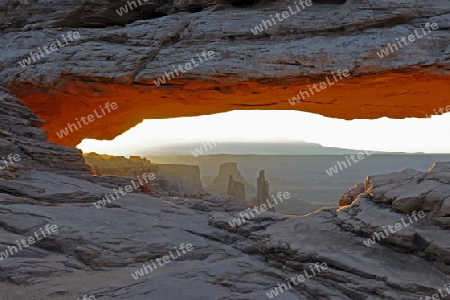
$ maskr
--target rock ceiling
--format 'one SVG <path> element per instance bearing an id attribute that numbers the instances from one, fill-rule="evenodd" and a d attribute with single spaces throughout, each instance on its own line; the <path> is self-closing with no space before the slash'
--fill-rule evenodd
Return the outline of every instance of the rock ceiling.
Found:
<path id="1" fill-rule="evenodd" d="M 425 1 L 419 4 L 408 1 L 349 1 L 341 5 L 314 3 L 310 6 L 255 34 L 250 30 L 268 20 L 277 12 L 281 13 L 293 4 L 287 1 L 261 3 L 203 2 L 189 1 L 189 6 L 148 3 L 120 17 L 114 10 L 124 4 L 119 1 L 101 1 L 94 6 L 61 4 L 36 14 L 37 2 L 7 10 L 1 21 L 8 26 L 0 36 L 0 43 L 8 46 L 0 56 L 0 83 L 21 99 L 46 122 L 43 128 L 48 131 L 49 140 L 63 145 L 74 146 L 84 138 L 111 139 L 147 118 L 165 118 L 202 115 L 240 109 L 301 110 L 341 119 L 392 117 L 390 118 L 424 117 L 439 108 L 449 106 L 450 60 L 450 4 L 447 0 Z M 58 131 L 104 107 L 107 102 L 116 102 L 119 107 L 63 138 L 57 136 Z M 44 45 L 49 47 L 69 34 L 81 36 L 52 51 L 43 52 Z M 311 95 L 298 103 L 290 104 L 288 100 L 298 95 L 300 91 L 310 91 Z M 399 40 L 422 33 L 421 37 L 401 46 Z M 158 87 L 154 82 L 167 72 L 170 80 Z M 347 70 L 350 75 L 335 82 L 333 75 Z M 25 66 L 19 64 L 34 54 L 36 60 Z M 382 49 L 391 51 L 383 59 L 379 54 Z M 214 53 L 213 57 L 201 60 L 202 54 Z M 429 30 L 431 24 L 437 24 L 437 30 Z M 420 27 L 428 28 L 426 36 Z M 37 59 L 40 49 L 43 55 Z"/>

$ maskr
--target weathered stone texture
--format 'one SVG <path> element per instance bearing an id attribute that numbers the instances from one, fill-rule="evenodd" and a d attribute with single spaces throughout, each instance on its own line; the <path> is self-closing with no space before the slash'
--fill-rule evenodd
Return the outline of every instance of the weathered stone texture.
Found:
<path id="1" fill-rule="evenodd" d="M 245 202 L 246 201 L 245 194 L 245 184 L 234 180 L 232 175 L 230 175 L 229 178 L 227 193 L 227 194 L 232 196 Z"/>
<path id="2" fill-rule="evenodd" d="M 45 224 L 58 224 L 58 233 L 0 261 L 0 290 L 7 299 L 64 299 L 95 295 L 96 299 L 211 299 L 211 294 L 217 299 L 267 299 L 266 292 L 286 279 L 299 274 L 316 262 L 326 262 L 328 270 L 306 281 L 299 287 L 283 292 L 282 297 L 296 299 L 407 299 L 429 296 L 449 282 L 448 196 L 450 192 L 450 163 L 437 163 L 426 172 L 406 170 L 396 174 L 368 176 L 364 190 L 352 204 L 339 210 L 328 208 L 306 216 L 285 216 L 265 211 L 234 227 L 229 224 L 249 207 L 230 195 L 212 196 L 201 199 L 184 199 L 173 197 L 157 198 L 134 191 L 97 210 L 93 202 L 130 183 L 129 178 L 90 175 L 78 151 L 45 142 L 43 132 L 36 127 L 42 123 L 14 96 L 3 92 L 0 104 L 0 120 L 10 120 L 3 128 L 2 153 L 12 153 L 17 150 L 25 156 L 20 166 L 9 168 L 0 181 L 0 252 L 4 252 L 18 240 L 28 237 Z M 364 246 L 365 239 L 389 224 L 393 225 L 407 215 L 394 210 L 393 203 L 404 193 L 415 207 L 417 197 L 421 201 L 427 217 L 370 247 Z M 182 243 L 192 243 L 194 250 L 136 281 L 130 274 L 153 259 L 166 255 Z M 11 122 L 22 126 L 13 129 L 7 125 Z M 48 160 L 39 160 L 46 152 Z M 400 209 L 411 210 L 406 204 Z M 440 183 L 434 189 L 432 182 Z M 34 145 L 27 148 L 23 144 Z"/>
<path id="3" fill-rule="evenodd" d="M 120 18 L 114 10 L 127 2 L 99 0 L 46 2 L 33 0 L 4 0 L 0 6 L 0 22 L 5 28 L 0 35 L 0 44 L 5 45 L 0 55 L 0 85 L 5 85 L 48 123 L 44 125 L 52 142 L 75 146 L 84 138 L 111 139 L 147 118 L 163 118 L 209 114 L 238 109 L 295 109 L 343 119 L 390 117 L 394 118 L 415 117 L 424 118 L 440 107 L 448 106 L 450 47 L 450 4 L 448 0 L 427 1 L 351 0 L 342 5 L 315 4 L 255 35 L 250 30 L 272 15 L 286 11 L 293 1 L 248 2 L 241 6 L 225 5 L 215 1 L 177 1 L 167 10 L 167 1 L 148 2 Z M 115 115 L 108 116 L 60 140 L 55 133 L 78 117 L 87 115 L 106 101 L 117 101 L 119 108 Z M 17 63 L 44 46 L 49 46 L 62 34 L 77 30 L 81 38 L 24 68 Z M 352 76 L 292 106 L 287 101 L 311 84 L 318 83 L 346 68 Z M 381 59 L 376 53 L 388 45 L 419 30 L 427 22 L 436 22 L 440 28 Z M 205 51 L 214 51 L 216 56 L 175 78 L 158 88 L 153 81 L 180 64 L 185 64 Z M 178 12 L 185 3 L 190 7 L 188 11 Z"/>

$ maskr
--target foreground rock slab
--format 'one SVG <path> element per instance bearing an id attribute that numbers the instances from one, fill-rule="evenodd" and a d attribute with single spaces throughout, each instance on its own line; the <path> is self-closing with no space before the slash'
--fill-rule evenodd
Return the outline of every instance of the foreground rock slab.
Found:
<path id="1" fill-rule="evenodd" d="M 0 293 L 4 299 L 73 299 L 92 294 L 97 299 L 206 299 L 266 299 L 276 291 L 279 299 L 402 299 L 411 300 L 433 294 L 450 282 L 448 232 L 447 228 L 450 163 L 437 163 L 426 172 L 407 170 L 397 173 L 367 177 L 362 193 L 346 193 L 352 204 L 338 209 L 323 209 L 305 216 L 291 216 L 264 212 L 253 217 L 242 218 L 245 208 L 226 196 L 197 199 L 159 198 L 133 191 L 98 209 L 93 203 L 129 182 L 129 178 L 91 175 L 79 151 L 49 143 L 40 129 L 42 122 L 16 98 L 4 90 L 0 90 L 0 127 L 3 137 L 0 155 L 19 154 L 23 159 L 0 172 Z M 398 199 L 415 206 L 419 201 L 426 216 L 394 235 L 367 246 L 367 239 L 384 227 L 393 224 L 406 217 L 408 205 L 396 206 Z M 51 224 L 57 225 L 57 231 L 33 242 L 28 239 Z M 308 278 L 299 284 L 289 281 L 291 288 L 279 289 L 289 279 L 302 274 L 310 274 Z M 189 244 L 193 246 L 191 251 L 182 252 L 173 259 L 168 254 Z M 326 264 L 327 269 L 312 276 L 311 271 L 315 263 Z M 232 219 L 241 218 L 241 224 L 232 226 Z"/>

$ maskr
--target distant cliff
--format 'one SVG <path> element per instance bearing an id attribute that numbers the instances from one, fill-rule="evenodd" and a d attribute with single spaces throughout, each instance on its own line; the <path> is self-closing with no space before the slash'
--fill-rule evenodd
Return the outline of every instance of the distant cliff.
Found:
<path id="1" fill-rule="evenodd" d="M 115 175 L 120 176 L 131 177 L 135 178 L 140 175 L 146 172 L 150 172 L 157 173 L 159 169 L 158 166 L 145 158 L 143 158 L 136 156 L 132 156 L 128 159 L 122 156 L 100 155 L 96 153 L 88 153 L 84 155 L 85 157 L 86 163 L 90 165 L 96 175 Z"/>
<path id="2" fill-rule="evenodd" d="M 166 179 L 174 185 L 176 186 L 177 190 L 181 193 L 195 194 L 196 195 L 205 193 L 200 179 L 200 170 L 199 166 L 191 165 L 185 165 L 169 164 L 167 165 L 158 165 L 159 169 L 159 173 L 162 178 Z"/>
<path id="3" fill-rule="evenodd" d="M 200 170 L 198 166 L 192 165 L 160 165 L 151 163 L 148 159 L 132 155 L 129 159 L 122 156 L 101 155 L 94 153 L 89 153 L 85 155 L 86 163 L 90 165 L 96 175 L 114 175 L 135 178 L 145 173 L 154 173 L 156 177 L 155 182 L 159 185 L 161 189 L 168 192 L 172 192 L 180 194 L 189 194 L 198 195 L 204 193 L 203 187 L 200 180 Z"/>

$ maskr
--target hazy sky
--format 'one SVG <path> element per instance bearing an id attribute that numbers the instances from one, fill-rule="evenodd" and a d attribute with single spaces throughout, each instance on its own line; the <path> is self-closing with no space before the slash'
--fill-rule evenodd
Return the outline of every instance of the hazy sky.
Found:
<path id="1" fill-rule="evenodd" d="M 116 155 L 129 155 L 148 148 L 177 143 L 198 143 L 209 142 L 213 140 L 254 142 L 266 142 L 275 141 L 282 142 L 303 141 L 320 144 L 324 146 L 357 149 L 364 149 L 393 152 L 407 152 L 450 153 L 450 113 L 421 119 L 412 118 L 400 120 L 384 118 L 373 120 L 354 120 L 350 121 L 329 118 L 314 114 L 296 111 L 273 111 L 252 110 L 250 111 L 234 111 L 207 116 L 146 120 L 123 134 L 110 141 L 100 141 L 88 139 L 83 140 L 78 146 L 84 152 L 93 152 Z"/>

